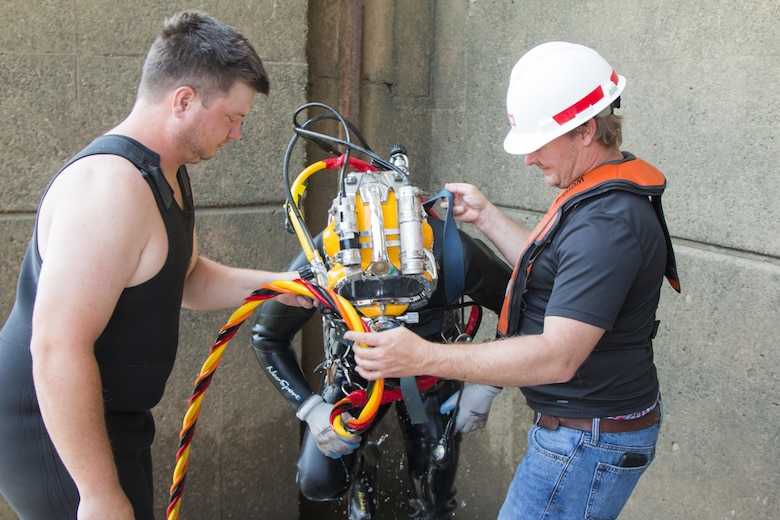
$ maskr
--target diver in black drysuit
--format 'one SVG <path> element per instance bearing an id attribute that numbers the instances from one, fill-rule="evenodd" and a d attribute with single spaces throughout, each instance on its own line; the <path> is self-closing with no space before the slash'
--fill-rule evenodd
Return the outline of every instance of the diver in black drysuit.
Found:
<path id="1" fill-rule="evenodd" d="M 428 421 L 414 425 L 403 400 L 396 401 L 396 410 L 408 458 L 410 518 L 435 520 L 447 517 L 456 506 L 454 485 L 459 455 L 460 433 L 454 433 L 454 418 L 458 408 L 443 416 L 439 411 L 442 403 L 462 388 L 462 381 L 440 380 L 421 395 Z M 330 458 L 321 452 L 308 427 L 305 432 L 297 465 L 297 483 L 303 495 L 313 501 L 335 500 L 343 497 L 352 487 L 349 520 L 372 519 L 376 505 L 374 478 L 380 453 L 376 443 L 366 441 L 389 407 L 389 403 L 381 406 L 374 423 L 363 435 L 360 447 L 353 452 L 337 458 Z M 251 335 L 251 344 L 257 358 L 270 381 L 296 412 L 315 393 L 307 381 L 290 343 L 316 310 L 290 307 L 270 299 L 260 307 Z M 464 276 L 463 293 L 476 303 L 496 313 L 500 311 L 512 269 L 481 242 L 459 231 L 462 245 Z M 442 250 L 444 224 L 440 219 L 428 217 L 434 236 L 434 254 L 440 272 L 437 286 L 424 306 L 415 310 L 420 316 L 419 323 L 405 325 L 428 340 L 442 343 L 454 341 L 461 331 L 460 317 L 463 310 L 448 305 L 445 295 L 446 273 Z M 339 370 L 329 387 L 324 376 L 318 392 L 327 403 L 335 403 L 344 397 L 345 375 Z M 290 271 L 308 264 L 302 252 L 289 266 Z M 365 387 L 366 383 L 353 369 L 348 377 Z M 396 379 L 385 381 L 386 386 L 399 385 Z M 316 246 L 322 251 L 321 235 L 316 238 Z M 339 343 L 342 353 L 346 346 Z"/>

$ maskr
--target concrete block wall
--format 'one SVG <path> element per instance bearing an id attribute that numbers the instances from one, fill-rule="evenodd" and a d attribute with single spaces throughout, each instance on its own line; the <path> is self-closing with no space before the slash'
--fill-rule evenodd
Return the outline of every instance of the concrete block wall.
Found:
<path id="1" fill-rule="evenodd" d="M 383 154 L 397 141 L 408 145 L 415 180 L 434 193 L 449 179 L 475 183 L 517 219 L 533 226 L 556 193 L 534 172 L 500 146 L 507 129 L 504 102 L 510 68 L 529 47 L 556 38 L 587 44 L 599 50 L 629 82 L 623 97 L 624 147 L 659 167 L 669 178 L 664 207 L 675 244 L 683 287 L 682 296 L 664 287 L 656 352 L 666 413 L 656 459 L 631 498 L 622 519 L 772 519 L 780 517 L 778 460 L 780 420 L 776 342 L 780 285 L 780 235 L 774 162 L 778 154 L 779 6 L 775 1 L 590 2 L 513 0 L 374 0 L 363 3 L 363 54 L 359 125 L 375 150 Z M 0 310 L 10 309 L 17 267 L 27 241 L 39 192 L 59 165 L 91 138 L 122 118 L 130 107 L 144 53 L 164 16 L 185 6 L 182 2 L 115 4 L 107 1 L 75 0 L 34 5 L 7 1 L 2 7 L 0 45 L 0 240 Z M 244 31 L 266 60 L 272 80 L 272 96 L 259 100 L 245 127 L 245 138 L 215 160 L 192 170 L 200 210 L 198 224 L 202 250 L 229 263 L 280 268 L 298 247 L 281 229 L 281 163 L 292 112 L 307 99 L 338 106 L 338 36 L 340 1 L 292 2 L 193 2 L 186 7 L 200 7 Z M 298 426 L 287 408 L 264 381 L 246 345 L 246 331 L 241 331 L 229 348 L 207 395 L 195 440 L 182 514 L 192 519 L 228 517 L 290 519 L 299 517 L 294 476 Z M 458 481 L 458 519 L 494 518 L 525 446 L 530 414 L 519 391 L 508 388 L 496 399 L 487 429 L 464 437 Z M 194 378 L 226 313 L 184 313 L 182 353 L 158 411 L 158 437 L 155 450 L 160 518 L 165 505 L 178 431 Z M 391 416 L 387 418 L 381 518 L 401 518 L 403 456 Z M 316 180 L 306 207 L 324 211 L 333 195 L 332 185 Z M 343 507 L 331 512 L 302 513 L 300 518 L 343 518 Z M 14 518 L 0 503 L 0 519 Z"/>
<path id="2" fill-rule="evenodd" d="M 682 282 L 682 296 L 665 287 L 658 315 L 662 326 L 655 345 L 666 416 L 655 461 L 640 482 L 622 517 L 633 519 L 770 519 L 780 517 L 778 468 L 780 417 L 777 342 L 780 295 L 780 227 L 777 174 L 780 67 L 780 32 L 775 21 L 780 14 L 778 2 L 759 0 L 745 3 L 685 1 L 679 2 L 477 1 L 436 1 L 432 88 L 432 185 L 455 178 L 479 185 L 494 200 L 520 218 L 536 221 L 557 191 L 543 184 L 539 171 L 525 167 L 521 158 L 505 154 L 501 144 L 507 128 L 504 101 L 511 67 L 527 49 L 549 40 L 569 40 L 597 48 L 628 82 L 623 98 L 624 148 L 658 166 L 669 178 L 664 207 L 675 245 Z M 521 434 L 511 432 L 508 465 L 515 466 L 526 444 Z M 486 433 L 490 436 L 509 431 L 510 425 L 492 416 Z M 522 414 L 523 402 L 518 395 L 512 408 Z M 501 465 L 502 478 L 510 472 Z"/>
<path id="3" fill-rule="evenodd" d="M 778 96 L 780 34 L 774 22 L 780 12 L 778 3 L 764 0 L 738 4 L 723 2 L 617 2 L 446 0 L 425 3 L 400 1 L 364 2 L 364 22 L 383 20 L 379 27 L 365 27 L 361 123 L 370 141 L 384 139 L 389 130 L 394 142 L 410 136 L 413 173 L 432 194 L 450 179 L 475 183 L 516 219 L 533 226 L 557 192 L 543 183 L 539 173 L 503 151 L 502 142 L 508 128 L 504 103 L 510 69 L 525 51 L 548 40 L 568 40 L 597 48 L 629 82 L 623 98 L 624 148 L 658 166 L 669 178 L 664 207 L 675 244 L 683 287 L 682 296 L 665 286 L 658 315 L 662 325 L 655 346 L 666 413 L 656 460 L 641 481 L 622 517 L 633 519 L 775 518 L 779 516 L 777 456 L 780 397 L 775 341 L 780 289 L 780 257 L 774 159 L 778 154 Z M 458 480 L 459 518 L 494 518 L 525 447 L 530 414 L 519 391 L 507 389 L 497 399 L 486 430 L 465 437 Z M 387 490 L 391 498 L 401 491 Z M 416 122 L 403 128 L 403 120 Z"/>

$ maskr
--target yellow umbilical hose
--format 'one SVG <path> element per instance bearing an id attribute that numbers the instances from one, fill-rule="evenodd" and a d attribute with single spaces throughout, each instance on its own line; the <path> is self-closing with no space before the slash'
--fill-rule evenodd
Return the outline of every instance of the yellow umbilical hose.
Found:
<path id="1" fill-rule="evenodd" d="M 196 380 L 183 422 L 170 493 L 170 498 L 166 513 L 167 520 L 174 520 L 178 518 L 189 459 L 191 444 L 205 392 L 228 344 L 243 323 L 263 301 L 281 294 L 296 294 L 315 299 L 340 315 L 350 330 L 363 331 L 368 329 L 350 302 L 325 285 L 327 280 L 318 280 L 322 285 L 300 280 L 280 280 L 264 286 L 247 297 L 239 308 L 234 311 L 227 322 L 221 329 Z M 322 263 L 319 253 L 313 245 L 300 212 L 298 202 L 304 195 L 308 178 L 317 171 L 342 166 L 346 156 L 315 162 L 300 173 L 291 187 L 292 200 L 288 201 L 286 210 L 307 260 L 312 263 Z M 370 384 L 368 401 L 357 418 L 350 418 L 346 422 L 350 428 L 366 428 L 374 419 L 381 403 L 384 387 L 384 380 L 380 379 Z M 345 407 L 343 403 L 336 413 L 336 407 L 330 421 L 336 432 L 343 436 L 351 435 L 344 427 L 340 416 Z M 349 164 L 364 171 L 374 169 L 368 163 L 355 159 L 349 159 Z"/>
<path id="2" fill-rule="evenodd" d="M 243 323 L 261 303 L 280 294 L 297 294 L 325 302 L 313 289 L 324 291 L 335 305 L 334 311 L 339 313 L 350 330 L 365 331 L 366 327 L 354 307 L 345 299 L 330 288 L 317 286 L 302 280 L 279 280 L 252 293 L 232 315 L 221 329 L 216 341 L 212 346 L 195 382 L 193 392 L 189 400 L 179 437 L 179 447 L 176 454 L 176 461 L 170 493 L 170 498 L 166 513 L 167 520 L 174 520 L 178 518 L 189 459 L 189 455 L 194 431 L 200 412 L 205 390 L 209 385 L 226 347 Z M 383 380 L 377 380 L 374 384 L 368 403 L 361 412 L 357 421 L 362 424 L 371 422 L 375 416 L 381 401 L 384 384 Z M 351 435 L 341 427 L 339 433 L 346 436 Z"/>
<path id="3" fill-rule="evenodd" d="M 305 169 L 295 180 L 291 188 L 292 200 L 288 201 L 287 208 L 288 216 L 305 255 L 309 262 L 316 258 L 319 259 L 319 255 L 309 239 L 305 229 L 305 225 L 301 218 L 299 218 L 300 212 L 298 201 L 302 198 L 306 188 L 306 182 L 311 175 L 320 170 L 327 168 L 327 163 L 324 161 L 318 161 Z M 293 211 L 292 204 L 298 209 L 298 213 Z"/>

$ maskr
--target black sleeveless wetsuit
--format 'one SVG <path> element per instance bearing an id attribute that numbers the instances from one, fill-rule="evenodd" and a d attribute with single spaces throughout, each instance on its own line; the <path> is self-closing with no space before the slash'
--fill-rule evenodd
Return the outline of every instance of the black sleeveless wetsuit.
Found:
<path id="1" fill-rule="evenodd" d="M 95 355 L 99 365 L 105 403 L 107 427 L 122 486 L 134 506 L 137 519 L 153 519 L 151 448 L 155 426 L 149 410 L 159 402 L 176 355 L 181 303 L 186 272 L 192 255 L 194 215 L 190 186 L 186 168 L 182 166 L 177 174 L 184 201 L 184 210 L 179 207 L 159 167 L 159 156 L 132 139 L 117 135 L 106 135 L 98 138 L 67 163 L 65 167 L 88 155 L 109 154 L 125 157 L 134 164 L 152 189 L 168 235 L 168 254 L 164 266 L 152 279 L 124 290 L 107 325 L 95 344 Z M 37 227 L 23 259 L 18 283 L 16 302 L 0 336 L 0 490 L 22 520 L 46 520 L 75 519 L 78 505 L 78 492 L 57 454 L 43 424 L 34 389 L 30 348 L 32 315 L 41 263 L 37 242 Z"/>

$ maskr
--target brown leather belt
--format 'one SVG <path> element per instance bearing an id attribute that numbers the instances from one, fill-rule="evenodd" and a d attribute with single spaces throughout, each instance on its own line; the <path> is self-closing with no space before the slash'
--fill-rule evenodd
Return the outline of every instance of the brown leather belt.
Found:
<path id="1" fill-rule="evenodd" d="M 657 424 L 660 420 L 660 406 L 656 406 L 653 410 L 641 417 L 633 419 L 619 420 L 601 419 L 599 422 L 599 431 L 602 433 L 619 433 L 636 431 L 644 429 Z M 588 432 L 592 431 L 593 423 L 593 418 L 567 418 L 554 416 L 536 412 L 534 423 L 540 427 L 549 430 L 556 430 L 559 426 Z"/>

